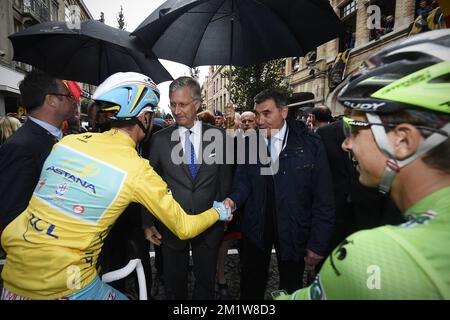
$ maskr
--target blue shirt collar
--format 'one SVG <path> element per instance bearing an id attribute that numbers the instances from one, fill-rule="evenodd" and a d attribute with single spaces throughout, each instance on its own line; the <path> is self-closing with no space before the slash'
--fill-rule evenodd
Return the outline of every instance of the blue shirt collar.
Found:
<path id="1" fill-rule="evenodd" d="M 61 130 L 61 129 L 58 128 L 41 120 L 38 119 L 31 116 L 28 116 L 28 119 L 32 121 L 40 126 L 45 129 L 58 139 L 58 140 L 62 138 L 63 134 Z"/>

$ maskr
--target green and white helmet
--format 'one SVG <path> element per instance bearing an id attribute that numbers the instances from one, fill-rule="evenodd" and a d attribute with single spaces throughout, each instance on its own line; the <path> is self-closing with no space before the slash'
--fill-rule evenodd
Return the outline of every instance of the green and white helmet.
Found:
<path id="1" fill-rule="evenodd" d="M 418 110 L 446 118 L 450 115 L 450 29 L 443 29 L 420 34 L 395 43 L 383 49 L 363 63 L 358 72 L 349 77 L 349 81 L 338 94 L 338 101 L 343 105 L 366 114 L 369 123 L 376 124 L 382 124 L 379 115 L 395 113 L 404 110 Z M 402 168 L 438 145 L 447 140 L 450 134 L 450 125 L 449 121 L 444 121 L 438 130 L 425 139 L 414 154 L 407 158 L 400 160 L 396 159 L 386 133 L 386 125 L 374 125 L 370 126 L 378 146 L 383 153 L 389 158 L 379 189 L 384 193 L 388 192 L 396 173 Z"/>

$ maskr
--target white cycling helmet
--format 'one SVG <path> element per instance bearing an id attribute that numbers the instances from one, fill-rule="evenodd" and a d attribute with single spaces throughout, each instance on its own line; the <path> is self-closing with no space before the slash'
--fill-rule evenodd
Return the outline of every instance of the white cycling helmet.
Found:
<path id="1" fill-rule="evenodd" d="M 149 77 L 139 73 L 131 72 L 119 72 L 106 79 L 97 89 L 93 97 L 96 102 L 101 108 L 102 112 L 108 112 L 110 120 L 130 120 L 137 117 L 144 112 L 153 112 L 159 102 L 160 94 L 156 84 Z"/>

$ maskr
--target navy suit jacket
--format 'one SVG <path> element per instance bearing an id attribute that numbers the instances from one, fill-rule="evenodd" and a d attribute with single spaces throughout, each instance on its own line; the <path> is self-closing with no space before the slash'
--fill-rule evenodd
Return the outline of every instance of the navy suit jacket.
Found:
<path id="1" fill-rule="evenodd" d="M 279 155 L 279 170 L 274 176 L 274 189 L 276 234 L 279 240 L 281 259 L 299 261 L 304 258 L 305 249 L 309 249 L 320 255 L 325 255 L 328 251 L 333 228 L 335 213 L 331 175 L 324 147 L 320 138 L 315 133 L 310 133 L 302 122 L 287 119 L 289 132 L 286 146 Z M 232 190 L 229 197 L 236 203 L 237 207 L 245 207 L 241 225 L 243 236 L 262 249 L 264 245 L 264 235 L 265 225 L 266 209 L 266 191 L 267 177 L 261 174 L 261 170 L 264 166 L 258 157 L 257 164 L 248 163 L 249 143 L 246 143 L 247 163 L 238 165 L 232 186 Z M 263 139 L 258 132 L 258 139 Z"/>
<path id="2" fill-rule="evenodd" d="M 0 147 L 0 232 L 10 222 L 16 218 L 27 207 L 39 178 L 43 165 L 53 146 L 57 140 L 52 134 L 31 120 L 28 120 Z"/>

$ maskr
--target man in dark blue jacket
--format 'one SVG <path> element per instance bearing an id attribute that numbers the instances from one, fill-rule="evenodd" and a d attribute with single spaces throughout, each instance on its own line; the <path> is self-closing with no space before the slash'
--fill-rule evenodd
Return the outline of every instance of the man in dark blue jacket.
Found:
<path id="1" fill-rule="evenodd" d="M 61 128 L 63 121 L 73 116 L 81 91 L 75 82 L 61 80 L 40 71 L 34 70 L 26 75 L 24 79 L 20 84 L 21 100 L 28 113 L 28 119 L 25 124 L 14 133 L 0 148 L 0 236 L 4 227 L 17 217 L 27 206 L 38 181 L 42 167 L 53 146 L 62 136 Z"/>
<path id="2" fill-rule="evenodd" d="M 302 277 L 305 264 L 315 266 L 321 262 L 328 249 L 334 221 L 334 203 L 331 176 L 323 144 L 317 135 L 309 132 L 302 122 L 287 119 L 288 109 L 284 95 L 276 90 L 264 90 L 255 97 L 255 110 L 258 133 L 252 139 L 248 138 L 245 144 L 245 163 L 238 166 L 234 179 L 231 193 L 225 201 L 225 205 L 234 209 L 244 205 L 244 211 L 242 223 L 243 245 L 242 254 L 241 299 L 263 299 L 265 291 L 272 248 L 275 244 L 280 278 L 280 288 L 290 292 L 298 286 L 302 287 Z"/>

